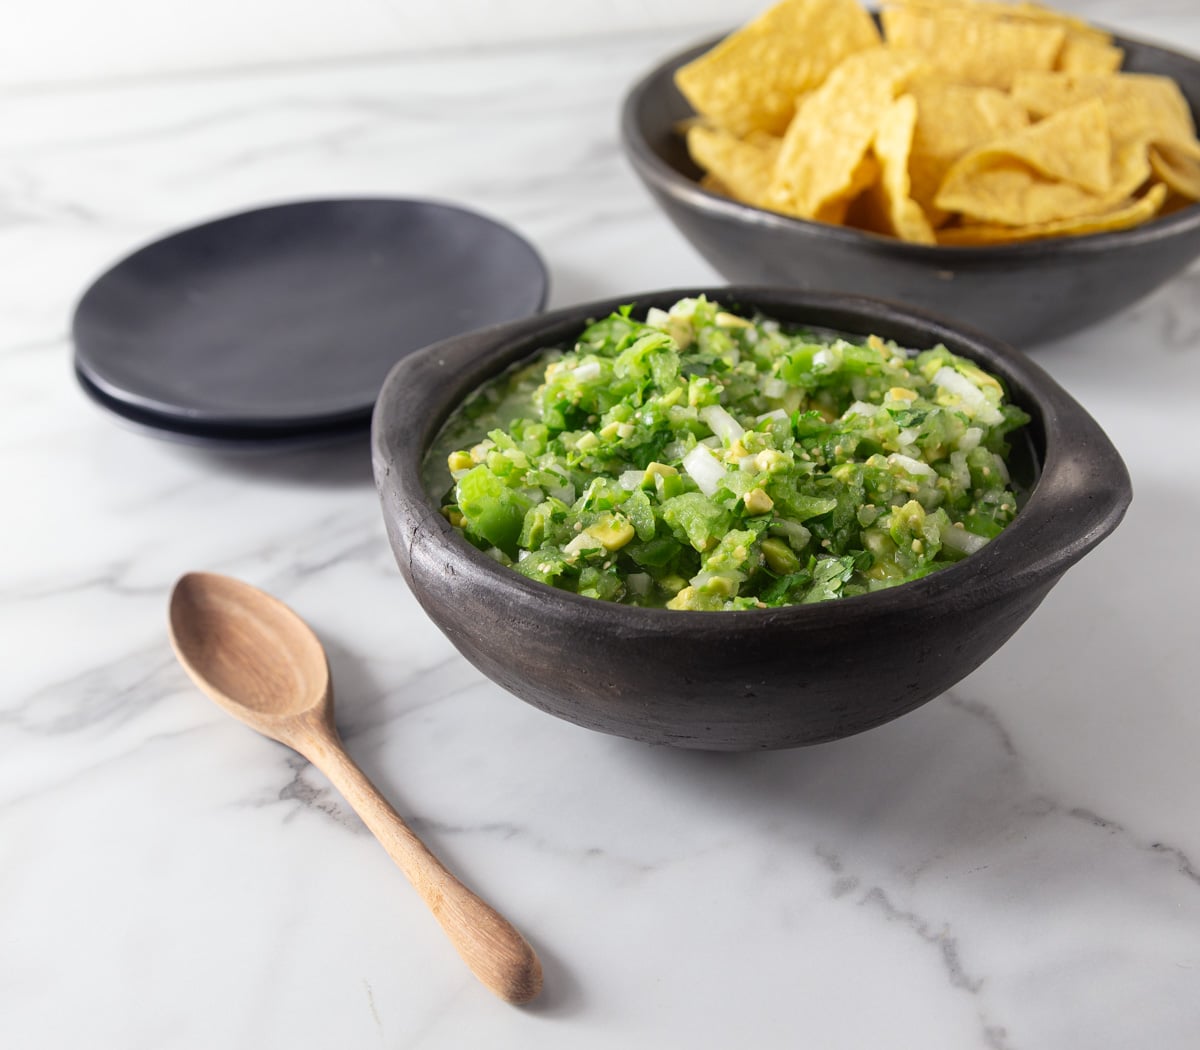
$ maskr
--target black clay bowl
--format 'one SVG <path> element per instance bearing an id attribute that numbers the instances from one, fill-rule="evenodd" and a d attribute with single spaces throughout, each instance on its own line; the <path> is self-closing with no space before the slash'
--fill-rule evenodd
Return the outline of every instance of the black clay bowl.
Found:
<path id="1" fill-rule="evenodd" d="M 1117 526 L 1132 497 L 1128 474 L 1116 450 L 1093 419 L 1035 363 L 1004 344 L 895 305 L 864 298 L 773 289 L 729 287 L 659 292 L 577 306 L 444 341 L 401 360 L 386 379 L 372 419 L 373 464 L 388 535 L 402 573 L 421 605 L 464 656 L 499 685 L 543 710 L 588 728 L 654 743 L 715 750 L 782 748 L 833 740 L 888 722 L 947 690 L 995 652 L 1031 614 L 1063 573 Z M 982 550 L 950 568 L 893 589 L 806 606 L 731 612 L 693 612 L 626 607 L 566 593 L 527 579 L 476 550 L 453 530 L 422 486 L 421 461 L 450 412 L 478 385 L 543 347 L 571 343 L 587 322 L 631 301 L 636 314 L 697 294 L 783 320 L 862 334 L 876 333 L 917 349 L 941 343 L 1001 376 L 1014 400 L 1033 416 L 1028 437 L 1041 474 L 1013 524 Z"/>
<path id="2" fill-rule="evenodd" d="M 713 45 L 713 40 L 668 59 L 643 78 L 625 98 L 621 120 L 622 143 L 633 167 L 671 221 L 718 272 L 731 282 L 779 285 L 878 296 L 936 312 L 1000 337 L 1023 349 L 1095 324 L 1135 303 L 1185 268 L 1200 252 L 1200 206 L 1192 206 L 1138 227 L 1118 232 L 987 247 L 937 247 L 911 244 L 851 229 L 790 218 L 727 199 L 698 186 L 699 169 L 691 162 L 677 124 L 695 114 L 674 85 L 675 70 Z M 1200 113 L 1200 60 L 1137 41 L 1117 38 L 1126 53 L 1125 70 L 1169 75 L 1179 84 L 1194 113 Z"/>

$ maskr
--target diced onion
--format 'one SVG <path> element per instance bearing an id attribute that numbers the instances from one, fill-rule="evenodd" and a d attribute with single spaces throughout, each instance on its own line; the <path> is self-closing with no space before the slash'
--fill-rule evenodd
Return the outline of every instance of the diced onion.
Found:
<path id="1" fill-rule="evenodd" d="M 957 447 L 961 452 L 969 452 L 978 447 L 983 436 L 983 432 L 981 428 L 975 427 L 970 427 L 965 430 L 958 440 Z"/>
<path id="2" fill-rule="evenodd" d="M 1011 477 L 1007 465 L 1002 457 L 997 454 L 993 453 L 993 463 L 997 473 L 1005 485 L 1009 484 Z"/>
<path id="3" fill-rule="evenodd" d="M 988 401 L 980 390 L 965 377 L 950 367 L 944 366 L 935 373 L 933 380 L 934 384 L 957 396 L 968 414 L 988 425 L 994 425 L 1002 421 L 1002 416 L 998 409 Z"/>
<path id="4" fill-rule="evenodd" d="M 766 377 L 760 383 L 760 389 L 764 396 L 771 398 L 782 398 L 788 389 L 788 383 L 783 379 L 776 377 Z"/>
<path id="5" fill-rule="evenodd" d="M 583 551 L 597 549 L 603 547 L 603 543 L 598 539 L 586 532 L 581 532 L 567 544 L 563 548 L 563 552 L 569 556 L 575 555 Z"/>
<path id="6" fill-rule="evenodd" d="M 940 530 L 940 536 L 943 546 L 967 555 L 975 553 L 988 543 L 988 539 L 956 526 L 950 526 Z"/>
<path id="7" fill-rule="evenodd" d="M 856 400 L 850 405 L 842 415 L 841 419 L 846 419 L 853 415 L 866 419 L 873 419 L 875 415 L 879 410 L 879 406 L 864 401 Z"/>
<path id="8" fill-rule="evenodd" d="M 593 381 L 601 376 L 601 367 L 599 362 L 594 360 L 585 362 L 576 366 L 572 371 L 572 377 L 581 382 Z"/>
<path id="9" fill-rule="evenodd" d="M 812 357 L 812 371 L 817 374 L 835 371 L 840 367 L 843 357 L 841 350 L 835 346 L 829 346 L 818 350 Z"/>
<path id="10" fill-rule="evenodd" d="M 642 481 L 646 475 L 644 471 L 634 469 L 622 472 L 619 477 L 619 483 L 622 488 L 628 491 L 632 491 L 640 488 Z"/>
<path id="11" fill-rule="evenodd" d="M 769 420 L 774 420 L 787 421 L 788 417 L 788 413 L 784 409 L 780 408 L 760 415 L 756 417 L 756 421 L 760 423 Z"/>
<path id="12" fill-rule="evenodd" d="M 911 475 L 935 476 L 936 472 L 927 464 L 908 456 L 898 453 L 893 453 L 888 456 L 889 464 L 899 466 Z"/>
<path id="13" fill-rule="evenodd" d="M 744 429 L 728 411 L 719 405 L 708 405 L 699 410 L 699 416 L 721 440 L 731 445 L 740 440 L 745 433 Z"/>
<path id="14" fill-rule="evenodd" d="M 933 378 L 934 384 L 954 394 L 966 405 L 973 408 L 982 403 L 984 399 L 982 394 L 970 381 L 953 369 L 947 366 L 942 366 L 935 374 Z"/>
<path id="15" fill-rule="evenodd" d="M 676 302 L 669 310 L 669 316 L 673 318 L 680 318 L 691 321 L 699 304 L 699 300 L 694 298 L 685 298 Z"/>
<path id="16" fill-rule="evenodd" d="M 725 468 L 705 445 L 699 443 L 682 458 L 682 466 L 704 495 L 712 496 L 720 486 L 725 474 Z"/>

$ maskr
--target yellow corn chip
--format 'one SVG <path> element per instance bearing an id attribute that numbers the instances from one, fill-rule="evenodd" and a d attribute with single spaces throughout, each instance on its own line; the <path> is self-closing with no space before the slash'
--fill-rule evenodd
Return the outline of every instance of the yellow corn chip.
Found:
<path id="1" fill-rule="evenodd" d="M 1195 130 L 1188 104 L 1174 81 L 1165 77 L 1146 74 L 1074 75 L 1061 72 L 1023 72 L 1015 78 L 1011 94 L 1037 118 L 1045 117 L 1090 98 L 1100 98 L 1106 106 L 1110 134 L 1115 143 L 1182 140 L 1195 138 Z"/>
<path id="2" fill-rule="evenodd" d="M 936 199 L 938 207 L 960 213 L 971 221 L 1015 226 L 1048 222 L 1090 214 L 1104 210 L 1105 200 L 1073 184 L 1045 178 L 1017 160 L 995 160 L 980 170 L 952 169 Z"/>
<path id="3" fill-rule="evenodd" d="M 1036 22 L 1061 26 L 1073 32 L 1106 41 L 1112 40 L 1110 34 L 1066 13 L 1031 2 L 1010 3 L 1005 0 L 888 0 L 887 6 L 908 7 L 938 12 L 951 12 L 967 17 Z"/>
<path id="4" fill-rule="evenodd" d="M 1149 163 L 1155 174 L 1177 194 L 1192 201 L 1200 201 L 1200 145 L 1190 141 L 1168 142 L 1155 142 L 1149 149 Z"/>
<path id="5" fill-rule="evenodd" d="M 935 243 L 933 229 L 921 206 L 911 197 L 908 164 L 917 118 L 917 103 L 910 93 L 895 100 L 884 112 L 872 146 L 881 166 L 881 180 L 868 192 L 877 202 L 884 232 L 910 242 L 930 244 Z"/>
<path id="6" fill-rule="evenodd" d="M 929 11 L 949 12 L 967 18 L 1029 23 L 1063 28 L 1065 34 L 1064 41 L 1052 68 L 1077 73 L 1109 73 L 1118 70 L 1123 60 L 1123 51 L 1112 44 L 1111 34 L 1091 26 L 1080 19 L 1033 3 L 1009 3 L 990 0 L 899 0 L 901 5 Z"/>
<path id="7" fill-rule="evenodd" d="M 1025 70 L 1052 70 L 1066 37 L 1066 31 L 1061 24 L 971 17 L 971 9 L 958 4 L 936 9 L 911 6 L 884 9 L 881 18 L 887 45 L 923 53 L 947 78 L 963 83 L 1008 90 L 1018 72 Z"/>
<path id="8" fill-rule="evenodd" d="M 768 191 L 767 202 L 772 208 L 804 218 L 815 218 L 821 209 L 854 194 L 855 177 L 875 135 L 882 113 L 922 63 L 920 56 L 891 49 L 877 48 L 847 57 L 830 74 L 820 88 L 803 98 L 784 136 L 774 178 Z"/>
<path id="9" fill-rule="evenodd" d="M 879 163 L 873 154 L 867 151 L 852 174 L 847 186 L 839 195 L 823 204 L 812 217 L 815 221 L 836 224 L 846 224 L 848 211 L 853 203 L 866 190 L 878 182 L 881 171 Z"/>
<path id="10" fill-rule="evenodd" d="M 817 87 L 841 60 L 851 54 L 879 44 L 879 35 L 869 14 L 853 0 L 784 0 L 676 72 L 676 85 L 695 110 L 715 124 L 741 136 L 758 129 L 776 135 L 782 134 L 794 114 L 797 97 Z"/>
<path id="11" fill-rule="evenodd" d="M 1148 172 L 1138 164 L 1138 150 L 1127 148 L 1114 154 L 1108 136 L 1103 102 L 1093 98 L 964 156 L 947 174 L 935 199 L 937 207 L 961 213 L 976 221 L 1015 225 L 1049 222 L 1108 211 L 1142 182 Z"/>
<path id="12" fill-rule="evenodd" d="M 1045 223 L 1109 211 L 1138 188 L 1150 172 L 1144 149 L 1135 143 L 1117 149 L 1109 164 L 1108 191 L 1098 192 L 1084 187 L 1077 181 L 1063 181 L 1046 156 L 1018 141 L 1038 131 L 1043 142 L 1050 138 L 1046 125 L 1058 120 L 1057 116 L 1010 137 L 1001 148 L 990 144 L 964 157 L 949 171 L 935 200 L 937 207 L 961 213 L 973 221 L 1016 226 L 1033 223 Z M 1075 111 L 1069 110 L 1058 116 L 1070 116 Z"/>
<path id="13" fill-rule="evenodd" d="M 1069 31 L 1058 57 L 1055 69 L 1071 74 L 1111 74 L 1120 69 L 1124 56 L 1123 50 L 1103 40 L 1099 40 L 1094 37 Z"/>
<path id="14" fill-rule="evenodd" d="M 1146 148 L 1142 142 L 1129 142 L 1119 144 L 1115 143 L 1111 168 L 1112 174 L 1111 190 L 1108 195 L 1109 201 L 1115 203 L 1127 197 L 1133 196 L 1152 175 Z"/>
<path id="15" fill-rule="evenodd" d="M 953 168 L 937 198 L 940 207 L 959 212 L 972 221 L 996 223 L 1015 226 L 1033 223 L 1045 223 L 1103 213 L 1112 209 L 1144 183 L 1151 171 L 1144 149 L 1135 147 L 1126 151 L 1114 167 L 1120 171 L 1119 179 L 1108 194 L 1094 194 L 1071 183 L 1046 179 L 1020 161 L 998 161 L 961 182 L 955 180 Z"/>
<path id="16" fill-rule="evenodd" d="M 750 204 L 759 205 L 764 201 L 779 151 L 780 139 L 763 133 L 754 133 L 742 140 L 725 130 L 697 124 L 690 127 L 687 133 L 687 144 L 689 152 L 695 162 L 717 180 L 724 188 L 725 194 Z"/>
<path id="17" fill-rule="evenodd" d="M 1046 178 L 1072 183 L 1095 194 L 1109 193 L 1112 185 L 1111 159 L 1112 153 L 1105 106 L 1099 99 L 1093 98 L 1077 104 L 1026 128 L 996 140 L 973 151 L 967 169 L 981 170 L 993 161 L 1019 160 Z"/>
<path id="18" fill-rule="evenodd" d="M 952 186 L 950 193 L 937 197 L 944 207 L 951 204 L 971 221 L 1018 225 L 1050 222 L 1093 215 L 1111 210 L 1145 182 L 1151 171 L 1144 150 L 1130 155 L 1129 177 L 1121 179 L 1108 194 L 1093 194 L 1072 184 L 1044 179 L 1019 162 L 1000 163 L 980 173 L 968 187 Z"/>
<path id="19" fill-rule="evenodd" d="M 989 141 L 999 138 L 1026 127 L 1029 123 L 1025 108 L 1005 93 L 993 88 L 921 80 L 911 84 L 909 90 L 916 102 L 917 118 L 909 162 L 912 198 L 923 208 L 933 225 L 940 225 L 948 214 L 934 206 L 934 200 L 946 173 L 960 157 Z"/>
<path id="20" fill-rule="evenodd" d="M 1094 215 L 1015 227 L 992 224 L 965 225 L 937 231 L 938 244 L 964 246 L 985 245 L 1061 236 L 1079 236 L 1128 228 L 1146 222 L 1158 213 L 1167 197 L 1166 185 L 1157 182 L 1143 197 L 1127 202 L 1112 210 Z"/>

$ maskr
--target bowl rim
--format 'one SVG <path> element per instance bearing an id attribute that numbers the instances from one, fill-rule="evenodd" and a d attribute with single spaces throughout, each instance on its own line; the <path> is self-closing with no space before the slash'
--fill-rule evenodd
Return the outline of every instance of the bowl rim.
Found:
<path id="1" fill-rule="evenodd" d="M 751 285 L 731 285 L 642 292 L 583 303 L 451 338 L 400 359 L 386 378 L 373 414 L 371 440 L 373 469 L 386 520 L 399 566 L 421 601 L 425 600 L 413 563 L 444 573 L 450 558 L 453 573 L 463 585 L 483 587 L 514 609 L 539 604 L 544 615 L 570 617 L 582 612 L 589 624 L 620 634 L 668 636 L 682 630 L 713 636 L 767 624 L 830 628 L 861 623 L 864 617 L 890 617 L 969 589 L 981 607 L 1010 594 L 1053 581 L 1116 528 L 1133 498 L 1128 470 L 1111 441 L 1089 413 L 1035 362 L 1002 341 L 905 305 L 857 295 Z M 700 294 L 724 302 L 798 314 L 835 315 L 854 324 L 827 325 L 864 334 L 889 327 L 922 330 L 927 347 L 941 342 L 998 372 L 1010 394 L 1030 412 L 1041 446 L 1040 475 L 1022 511 L 1001 534 L 968 558 L 914 581 L 876 592 L 808 605 L 714 612 L 635 607 L 582 596 L 529 579 L 478 550 L 448 523 L 422 481 L 422 462 L 449 415 L 470 392 L 511 365 L 580 332 L 586 323 L 632 301 L 637 316 L 653 306 Z M 1037 544 L 1038 536 L 1056 523 L 1070 534 L 1054 544 Z M 423 409 L 412 415 L 395 409 L 408 396 Z M 1103 486 L 1081 492 L 1079 481 L 1103 477 Z"/>
<path id="2" fill-rule="evenodd" d="M 643 134 L 637 115 L 652 86 L 679 67 L 715 46 L 735 29 L 730 30 L 675 52 L 647 71 L 629 88 L 621 107 L 619 125 L 623 147 L 636 168 L 655 188 L 691 209 L 717 219 L 767 227 L 796 235 L 827 237 L 848 245 L 865 246 L 900 258 L 929 264 L 989 260 L 1009 262 L 1058 250 L 1081 255 L 1104 253 L 1120 246 L 1152 244 L 1200 227 L 1200 201 L 1169 214 L 1120 230 L 1037 238 L 1025 241 L 986 245 L 923 245 L 855 228 L 790 216 L 712 193 L 659 158 Z M 1200 68 L 1200 59 L 1138 38 L 1097 27 L 1111 33 L 1116 46 L 1130 45 Z"/>

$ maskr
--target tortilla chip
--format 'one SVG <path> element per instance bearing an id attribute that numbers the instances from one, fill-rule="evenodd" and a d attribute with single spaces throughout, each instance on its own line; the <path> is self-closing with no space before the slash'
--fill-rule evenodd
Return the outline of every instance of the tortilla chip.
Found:
<path id="1" fill-rule="evenodd" d="M 1110 190 L 1106 193 L 1098 194 L 1078 188 L 1067 182 L 1058 182 L 1059 189 L 1055 190 L 1053 180 L 1046 180 L 1038 173 L 1027 166 L 1022 167 L 1023 175 L 1009 174 L 999 171 L 983 176 L 982 181 L 988 184 L 992 193 L 998 196 L 1009 195 L 1008 207 L 1020 209 L 1017 197 L 1028 194 L 1024 207 L 1038 210 L 1038 218 L 1033 218 L 1027 212 L 1020 221 L 1049 221 L 1109 211 L 1134 195 L 1153 174 L 1144 144 L 1130 143 L 1119 147 L 1113 153 L 1110 169 Z M 1002 159 L 996 162 L 999 168 L 1011 166 L 1013 162 Z M 1012 222 L 1011 218 L 980 221 Z"/>
<path id="2" fill-rule="evenodd" d="M 1143 143 L 1134 141 L 1120 144 L 1115 143 L 1111 168 L 1112 180 L 1109 196 L 1110 201 L 1117 201 L 1134 195 L 1152 175 L 1146 148 Z"/>
<path id="3" fill-rule="evenodd" d="M 1067 34 L 1062 25 L 1032 21 L 972 17 L 973 6 L 949 5 L 936 9 L 914 6 L 884 8 L 881 18 L 888 46 L 912 50 L 928 56 L 931 63 L 949 79 L 962 83 L 1008 90 L 1018 72 L 1025 70 L 1052 70 Z"/>
<path id="4" fill-rule="evenodd" d="M 909 242 L 934 244 L 933 228 L 921 207 L 912 197 L 908 165 L 917 119 L 917 102 L 910 93 L 895 100 L 883 114 L 872 147 L 881 167 L 881 176 L 868 195 L 877 199 L 884 232 Z"/>
<path id="5" fill-rule="evenodd" d="M 1094 194 L 1071 183 L 1048 179 L 1016 160 L 998 160 L 978 171 L 966 173 L 961 182 L 953 168 L 937 198 L 938 206 L 960 213 L 971 221 L 1018 225 L 1053 222 L 1103 213 L 1118 206 L 1143 184 L 1152 171 L 1142 147 L 1126 147 L 1115 164 L 1113 188 L 1108 194 Z"/>
<path id="6" fill-rule="evenodd" d="M 917 118 L 909 162 L 912 198 L 922 207 L 933 225 L 940 225 L 949 214 L 934 206 L 934 199 L 945 175 L 959 158 L 987 142 L 1022 129 L 1029 124 L 1026 109 L 1005 93 L 992 88 L 947 83 L 922 79 L 912 84 L 909 89 L 916 102 Z"/>
<path id="7" fill-rule="evenodd" d="M 1103 102 L 1092 98 L 998 141 L 979 148 L 958 161 L 947 175 L 935 200 L 938 207 L 958 212 L 975 221 L 1009 225 L 1040 224 L 1108 211 L 1137 188 L 1149 172 L 1135 143 L 1114 152 L 1108 139 Z"/>
<path id="8" fill-rule="evenodd" d="M 1034 3 L 1010 3 L 991 0 L 897 0 L 901 5 L 933 12 L 949 13 L 978 20 L 1021 22 L 1049 27 L 1058 27 L 1064 30 L 1064 41 L 1052 68 L 1077 73 L 1110 73 L 1119 69 L 1123 60 L 1123 51 L 1112 43 L 1111 34 L 1090 25 L 1078 18 Z"/>
<path id="9" fill-rule="evenodd" d="M 1015 77 L 1012 91 L 1013 97 L 1028 109 L 1035 118 L 1045 117 L 1090 98 L 1100 98 L 1106 106 L 1110 135 L 1115 143 L 1184 140 L 1195 138 L 1195 129 L 1188 104 L 1175 82 L 1169 78 L 1147 74 L 1075 75 L 1063 72 L 1027 72 Z"/>
<path id="10" fill-rule="evenodd" d="M 1094 193 L 1102 194 L 1110 192 L 1112 183 L 1111 161 L 1112 151 L 1105 106 L 1100 100 L 1093 98 L 1077 104 L 1019 131 L 999 139 L 975 151 L 973 155 L 977 164 L 994 157 L 1018 159 L 1048 178 L 1072 183 Z"/>
<path id="11" fill-rule="evenodd" d="M 687 147 L 694 161 L 721 184 L 726 195 L 750 204 L 760 204 L 765 198 L 779 152 L 780 138 L 756 132 L 742 140 L 725 130 L 697 124 L 689 127 L 687 134 Z"/>
<path id="12" fill-rule="evenodd" d="M 718 195 L 733 198 L 733 194 L 714 176 L 706 173 L 699 179 L 699 185 L 703 188 Z"/>
<path id="13" fill-rule="evenodd" d="M 846 224 L 849 210 L 855 201 L 870 187 L 878 182 L 881 172 L 880 163 L 869 150 L 862 158 L 852 174 L 849 183 L 843 191 L 820 207 L 812 218 L 816 221 L 834 224 Z"/>
<path id="14" fill-rule="evenodd" d="M 978 171 L 968 167 L 952 169 L 936 199 L 937 207 L 960 213 L 970 221 L 1015 226 L 1047 222 L 1086 215 L 1104 210 L 1105 202 L 1098 196 L 1071 184 L 1045 178 L 1017 160 L 994 160 Z"/>
<path id="15" fill-rule="evenodd" d="M 1143 197 L 1125 202 L 1117 208 L 1095 215 L 1016 227 L 993 224 L 964 225 L 938 231 L 937 240 L 939 245 L 977 246 L 1063 236 L 1075 236 L 1120 230 L 1141 224 L 1154 217 L 1162 207 L 1167 197 L 1167 187 L 1161 183 L 1155 183 Z"/>
<path id="16" fill-rule="evenodd" d="M 1056 69 L 1070 74 L 1101 75 L 1114 73 L 1120 69 L 1124 56 L 1123 49 L 1102 40 L 1069 31 L 1056 62 Z"/>
<path id="17" fill-rule="evenodd" d="M 1149 164 L 1154 172 L 1174 193 L 1191 201 L 1200 201 L 1200 144 L 1187 141 L 1173 142 L 1158 142 L 1149 148 L 1148 154 Z"/>
<path id="18" fill-rule="evenodd" d="M 855 177 L 875 135 L 882 114 L 922 62 L 918 55 L 880 47 L 849 56 L 831 72 L 821 87 L 803 98 L 784 136 L 774 178 L 766 196 L 769 206 L 788 214 L 813 219 L 822 208 L 854 195 Z"/>
<path id="19" fill-rule="evenodd" d="M 723 40 L 717 46 L 676 71 L 676 85 L 695 110 L 710 121 L 740 136 L 755 130 L 781 135 L 793 117 L 797 98 L 817 87 L 846 56 L 880 44 L 879 34 L 869 14 L 853 0 L 784 0 Z"/>
<path id="20" fill-rule="evenodd" d="M 938 12 L 952 12 L 976 18 L 988 18 L 1012 21 L 1027 21 L 1058 25 L 1079 33 L 1105 40 L 1112 39 L 1109 34 L 1070 14 L 1026 0 L 1014 3 L 1007 0 L 888 0 L 887 6 L 909 7 Z"/>

